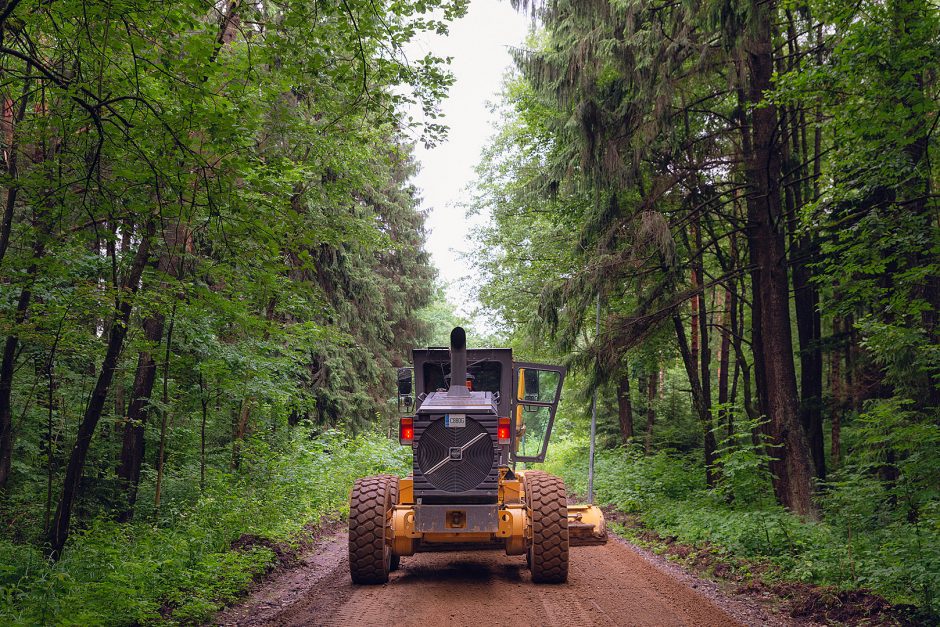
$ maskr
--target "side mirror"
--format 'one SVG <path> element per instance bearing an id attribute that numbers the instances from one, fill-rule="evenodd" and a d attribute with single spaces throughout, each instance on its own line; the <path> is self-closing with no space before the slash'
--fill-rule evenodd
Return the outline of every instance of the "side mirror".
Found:
<path id="1" fill-rule="evenodd" d="M 558 369 L 549 371 L 550 366 L 542 366 L 541 368 L 527 367 L 518 369 L 517 401 L 523 403 L 548 404 L 557 403 L 557 397 L 560 390 L 563 375 Z"/>
<path id="2" fill-rule="evenodd" d="M 412 394 L 412 370 L 409 368 L 399 368 L 397 374 L 398 396 L 406 396 Z"/>
<path id="3" fill-rule="evenodd" d="M 523 369 L 523 378 L 524 396 L 522 400 L 539 400 L 539 371 L 532 369 Z"/>

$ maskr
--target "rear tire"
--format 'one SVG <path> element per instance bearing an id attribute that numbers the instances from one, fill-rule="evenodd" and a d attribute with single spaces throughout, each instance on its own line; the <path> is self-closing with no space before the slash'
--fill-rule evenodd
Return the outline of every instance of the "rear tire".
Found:
<path id="1" fill-rule="evenodd" d="M 531 572 L 532 581 L 536 583 L 562 583 L 567 581 L 569 557 L 569 540 L 567 522 L 567 498 L 564 483 L 560 478 L 540 471 L 529 471 L 524 474 L 526 498 L 532 513 L 532 542 L 527 558 Z"/>
<path id="2" fill-rule="evenodd" d="M 349 565 L 352 582 L 359 584 L 377 584 L 387 582 L 392 563 L 391 547 L 386 539 L 385 532 L 393 506 L 397 501 L 399 478 L 387 475 L 356 479 L 350 498 L 349 533 Z"/>

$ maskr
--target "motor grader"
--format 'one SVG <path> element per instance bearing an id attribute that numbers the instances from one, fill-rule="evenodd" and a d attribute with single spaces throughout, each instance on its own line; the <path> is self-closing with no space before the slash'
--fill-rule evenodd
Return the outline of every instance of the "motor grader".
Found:
<path id="1" fill-rule="evenodd" d="M 413 472 L 406 478 L 384 475 L 357 479 L 351 492 L 349 523 L 349 564 L 352 581 L 359 584 L 384 583 L 403 557 L 426 551 L 503 550 L 508 555 L 526 555 L 533 583 L 559 583 L 567 580 L 570 546 L 605 544 L 607 537 L 604 517 L 599 508 L 591 505 L 569 505 L 563 480 L 542 471 L 517 469 L 517 465 L 544 461 L 566 370 L 562 367 L 513 361 L 511 348 L 467 349 L 465 331 L 458 326 L 451 333 L 450 348 L 414 349 L 413 368 L 399 370 L 399 407 L 403 409 L 399 424 L 399 441 L 413 450 Z"/>

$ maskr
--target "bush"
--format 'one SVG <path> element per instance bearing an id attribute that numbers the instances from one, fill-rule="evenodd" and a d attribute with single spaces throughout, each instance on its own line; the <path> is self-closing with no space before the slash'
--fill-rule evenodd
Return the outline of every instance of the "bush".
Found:
<path id="1" fill-rule="evenodd" d="M 819 523 L 805 522 L 774 503 L 768 477 L 760 478 L 760 459 L 744 445 L 723 450 L 722 459 L 731 464 L 717 490 L 708 490 L 704 482 L 704 471 L 699 457 L 665 451 L 646 457 L 637 449 L 628 447 L 597 452 L 595 474 L 595 500 L 638 515 L 643 524 L 660 535 L 686 543 L 715 545 L 739 557 L 769 561 L 778 566 L 780 577 L 848 589 L 867 587 L 896 603 L 917 605 L 928 615 L 935 611 L 934 593 L 940 586 L 940 506 L 935 499 L 923 504 L 913 522 L 900 510 L 889 507 L 884 485 L 869 472 L 854 467 L 837 475 L 820 497 L 825 519 Z M 585 441 L 569 437 L 553 445 L 545 469 L 562 476 L 571 490 L 585 494 L 588 451 Z"/>
<path id="2" fill-rule="evenodd" d="M 384 472 L 404 474 L 407 470 L 406 451 L 379 435 L 365 435 L 352 440 L 333 431 L 315 440 L 300 439 L 290 444 L 288 451 L 275 454 L 260 440 L 247 443 L 240 473 L 210 472 L 203 495 L 194 501 L 169 500 L 161 510 L 124 525 L 104 518 L 94 519 L 83 531 L 75 532 L 58 563 L 47 562 L 38 548 L 0 539 L 0 624 L 116 625 L 203 622 L 226 603 L 236 599 L 255 576 L 269 568 L 275 560 L 274 552 L 259 545 L 236 551 L 231 547 L 243 534 L 278 542 L 295 540 L 305 524 L 348 511 L 348 494 L 356 477 Z M 168 478 L 168 483 L 188 481 L 184 476 Z"/>

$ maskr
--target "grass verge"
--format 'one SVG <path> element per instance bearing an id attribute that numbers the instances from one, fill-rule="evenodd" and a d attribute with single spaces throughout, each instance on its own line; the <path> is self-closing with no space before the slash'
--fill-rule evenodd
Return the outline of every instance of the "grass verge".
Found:
<path id="1" fill-rule="evenodd" d="M 171 500 L 159 511 L 124 525 L 105 518 L 94 519 L 72 536 L 60 561 L 49 562 L 37 546 L 0 539 L 0 624 L 115 625 L 201 624 L 219 609 L 240 597 L 252 581 L 307 543 L 323 517 L 347 514 L 349 490 L 356 477 L 385 472 L 402 473 L 407 467 L 401 448 L 376 434 L 349 439 L 333 432 L 315 440 L 298 440 L 276 455 L 259 443 L 247 449 L 238 473 L 210 473 L 201 495 L 192 500 Z"/>
<path id="2" fill-rule="evenodd" d="M 935 509 L 925 508 L 923 516 L 913 524 L 892 514 L 884 501 L 872 500 L 872 486 L 866 482 L 848 482 L 827 492 L 820 498 L 824 513 L 823 522 L 804 522 L 773 502 L 770 485 L 705 487 L 701 462 L 689 456 L 666 452 L 645 456 L 640 450 L 625 448 L 599 452 L 595 470 L 595 501 L 606 506 L 613 528 L 630 540 L 683 563 L 700 574 L 734 583 L 735 592 L 770 593 L 784 599 L 791 616 L 834 622 L 866 621 L 870 624 L 937 624 L 934 592 L 940 585 L 940 522 Z M 586 494 L 587 454 L 585 443 L 574 438 L 555 444 L 544 469 L 562 476 L 571 491 Z"/>

